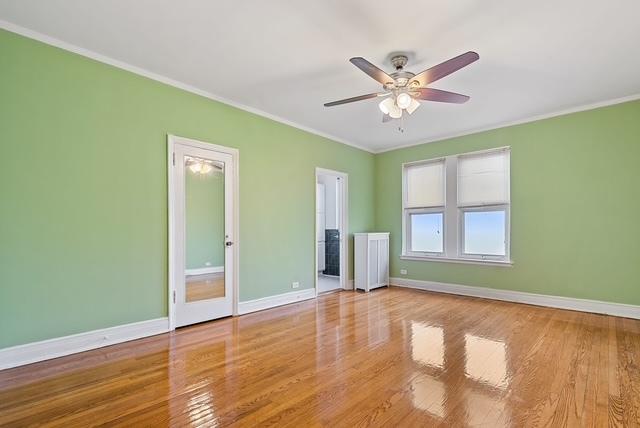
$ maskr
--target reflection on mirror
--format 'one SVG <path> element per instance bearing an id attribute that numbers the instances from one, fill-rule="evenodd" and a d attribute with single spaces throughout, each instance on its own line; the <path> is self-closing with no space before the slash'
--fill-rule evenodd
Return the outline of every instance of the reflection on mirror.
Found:
<path id="1" fill-rule="evenodd" d="M 224 244 L 225 240 L 224 219 L 224 164 L 216 161 L 185 156 L 185 199 L 186 241 L 185 302 L 191 302 L 221 297 L 225 296 L 224 275 Z"/>

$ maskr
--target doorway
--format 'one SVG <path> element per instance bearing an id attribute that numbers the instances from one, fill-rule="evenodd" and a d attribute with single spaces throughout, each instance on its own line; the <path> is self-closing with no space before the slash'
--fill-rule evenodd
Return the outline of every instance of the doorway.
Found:
<path id="1" fill-rule="evenodd" d="M 179 327 L 232 315 L 237 312 L 237 265 L 238 259 L 237 226 L 237 172 L 238 150 L 174 136 L 169 136 L 169 267 L 169 319 L 171 328 Z"/>
<path id="2" fill-rule="evenodd" d="M 347 289 L 347 232 L 348 206 L 347 202 L 348 184 L 348 177 L 346 173 L 320 168 L 316 168 L 316 268 L 315 272 L 316 280 L 316 293 L 323 293 Z"/>

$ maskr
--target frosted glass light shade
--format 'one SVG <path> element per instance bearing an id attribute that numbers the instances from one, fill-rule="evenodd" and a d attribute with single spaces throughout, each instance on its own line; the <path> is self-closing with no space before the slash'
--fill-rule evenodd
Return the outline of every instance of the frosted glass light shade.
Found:
<path id="1" fill-rule="evenodd" d="M 394 104 L 393 98 L 389 97 L 379 103 L 379 109 L 385 114 L 390 114 L 391 109 L 393 108 Z"/>
<path id="2" fill-rule="evenodd" d="M 410 114 L 412 114 L 420 105 L 420 103 L 416 100 L 412 98 L 411 101 L 410 105 L 406 108 L 406 111 Z"/>
<path id="3" fill-rule="evenodd" d="M 389 112 L 389 116 L 395 119 L 399 119 L 402 115 L 402 110 L 394 103 L 392 108 L 391 108 Z"/>
<path id="4" fill-rule="evenodd" d="M 410 105 L 412 100 L 413 100 L 411 96 L 409 94 L 405 93 L 401 93 L 397 96 L 396 100 L 396 103 L 399 108 L 404 109 L 408 108 Z"/>
<path id="5" fill-rule="evenodd" d="M 379 108 L 383 113 L 388 115 L 396 120 L 402 116 L 402 110 L 396 104 L 396 102 L 393 97 L 389 97 L 379 103 Z"/>

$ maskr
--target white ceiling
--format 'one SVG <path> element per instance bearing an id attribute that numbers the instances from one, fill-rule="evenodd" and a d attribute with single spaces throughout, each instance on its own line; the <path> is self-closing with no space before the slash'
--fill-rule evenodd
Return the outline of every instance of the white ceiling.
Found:
<path id="1" fill-rule="evenodd" d="M 0 0 L 0 15 L 5 27 L 16 25 L 185 84 L 244 107 L 346 143 L 376 151 L 466 133 L 614 99 L 640 94 L 640 2 L 636 0 L 551 0 L 529 1 L 497 0 L 408 0 L 398 3 L 357 0 L 244 0 L 224 1 L 196 0 L 183 1 L 169 0 Z M 469 50 L 478 52 L 481 60 L 431 86 L 472 96 L 466 105 L 425 103 L 405 123 L 405 133 L 399 133 L 396 122 L 383 124 L 375 99 L 326 109 L 322 103 L 379 90 L 381 86 L 348 62 L 349 57 L 362 56 L 389 72 L 388 53 L 401 50 L 416 54 L 406 69 L 417 72 Z"/>

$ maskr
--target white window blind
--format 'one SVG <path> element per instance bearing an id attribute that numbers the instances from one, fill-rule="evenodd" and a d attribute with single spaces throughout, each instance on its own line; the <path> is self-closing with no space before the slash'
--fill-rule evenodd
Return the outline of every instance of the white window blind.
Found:
<path id="1" fill-rule="evenodd" d="M 485 153 L 461 156 L 458 159 L 458 206 L 472 206 L 489 205 L 508 204 L 510 200 L 509 177 L 509 150 L 503 150 Z"/>
<path id="2" fill-rule="evenodd" d="M 444 160 L 408 166 L 406 168 L 406 197 L 405 208 L 419 208 L 444 206 L 445 202 L 444 193 Z"/>

